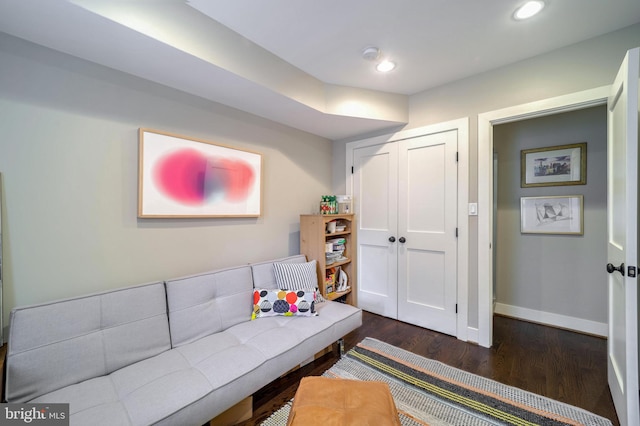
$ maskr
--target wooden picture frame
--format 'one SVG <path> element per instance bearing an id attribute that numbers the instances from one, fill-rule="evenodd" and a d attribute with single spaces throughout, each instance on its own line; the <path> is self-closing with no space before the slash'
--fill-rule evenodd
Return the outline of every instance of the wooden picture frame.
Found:
<path id="1" fill-rule="evenodd" d="M 521 197 L 521 234 L 546 234 L 569 235 L 584 235 L 583 210 L 583 195 Z"/>
<path id="2" fill-rule="evenodd" d="M 246 150 L 238 149 L 202 140 L 149 129 L 139 128 L 139 179 L 138 218 L 202 218 L 225 217 L 257 217 L 261 216 L 262 198 L 262 158 L 261 154 Z"/>
<path id="3" fill-rule="evenodd" d="M 521 187 L 534 187 L 551 186 L 574 185 L 586 185 L 586 154 L 587 142 L 580 143 L 523 150 L 521 152 Z"/>

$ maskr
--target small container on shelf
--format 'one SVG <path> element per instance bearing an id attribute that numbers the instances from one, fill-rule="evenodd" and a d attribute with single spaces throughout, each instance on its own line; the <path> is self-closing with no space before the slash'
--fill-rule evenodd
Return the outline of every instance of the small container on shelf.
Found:
<path id="1" fill-rule="evenodd" d="M 342 256 L 342 252 L 331 252 L 329 253 L 325 253 L 326 259 L 326 265 L 330 265 L 338 261 Z"/>
<path id="2" fill-rule="evenodd" d="M 335 195 L 322 195 L 320 205 L 320 210 L 321 214 L 327 215 L 332 214 L 337 214 L 339 208 L 337 200 Z"/>
<path id="3" fill-rule="evenodd" d="M 337 195 L 336 200 L 338 204 L 338 213 L 343 214 L 350 214 L 352 211 L 351 205 L 352 197 L 349 195 Z"/>
<path id="4" fill-rule="evenodd" d="M 336 274 L 331 272 L 332 271 L 327 271 L 327 273 L 325 279 L 325 288 L 328 288 L 333 287 L 336 281 Z"/>

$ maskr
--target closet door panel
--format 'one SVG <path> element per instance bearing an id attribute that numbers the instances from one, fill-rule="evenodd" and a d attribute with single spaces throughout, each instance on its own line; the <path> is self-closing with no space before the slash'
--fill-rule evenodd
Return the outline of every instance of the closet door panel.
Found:
<path id="1" fill-rule="evenodd" d="M 357 219 L 358 233 L 358 307 L 374 313 L 392 318 L 397 318 L 397 242 L 389 240 L 397 240 L 397 145 L 393 143 L 356 149 L 354 153 L 354 207 Z"/>
<path id="2" fill-rule="evenodd" d="M 457 131 L 451 131 L 401 141 L 399 145 L 399 166 L 398 233 L 401 237 L 398 249 L 398 319 L 407 322 L 452 335 L 456 334 L 456 307 L 457 297 L 456 266 L 457 190 Z"/>
<path id="3" fill-rule="evenodd" d="M 407 250 L 407 299 L 408 303 L 428 306 L 432 308 L 442 309 L 445 307 L 446 295 L 445 277 L 444 273 L 445 267 L 445 257 L 442 252 L 438 252 L 426 250 Z"/>
<path id="4" fill-rule="evenodd" d="M 406 211 L 406 227 L 408 232 L 431 232 L 443 233 L 445 229 L 445 205 L 442 201 L 445 197 L 445 189 L 444 185 L 446 168 L 445 163 L 446 154 L 445 145 L 439 144 L 438 145 L 425 147 L 424 146 L 409 148 L 406 154 L 406 169 L 405 173 L 406 177 L 404 184 L 407 210 Z"/>

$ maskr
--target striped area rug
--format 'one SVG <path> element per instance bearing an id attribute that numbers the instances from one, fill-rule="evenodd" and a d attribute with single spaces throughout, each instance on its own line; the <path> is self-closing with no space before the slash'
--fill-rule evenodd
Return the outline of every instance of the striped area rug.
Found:
<path id="1" fill-rule="evenodd" d="M 585 410 L 490 380 L 423 357 L 371 338 L 366 338 L 323 374 L 324 376 L 360 380 L 374 380 L 388 382 L 403 425 L 428 425 L 435 426 L 454 425 L 469 426 L 492 425 L 582 425 L 599 426 L 611 425 L 610 421 Z M 262 426 L 276 426 L 285 425 L 290 408 L 289 402 L 264 422 Z"/>

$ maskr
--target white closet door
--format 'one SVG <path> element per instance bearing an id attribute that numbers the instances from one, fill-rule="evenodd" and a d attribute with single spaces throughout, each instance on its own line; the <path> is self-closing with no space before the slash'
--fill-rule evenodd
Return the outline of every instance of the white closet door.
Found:
<path id="1" fill-rule="evenodd" d="M 398 171 L 397 144 L 391 143 L 369 147 L 354 149 L 354 207 L 358 229 L 357 239 L 358 243 L 358 306 L 367 311 L 392 318 L 397 318 L 397 238 L 397 175 Z"/>
<path id="2" fill-rule="evenodd" d="M 398 319 L 427 328 L 456 336 L 457 270 L 457 239 L 456 235 L 457 219 L 457 131 L 449 131 L 401 141 L 399 148 L 398 256 Z"/>

